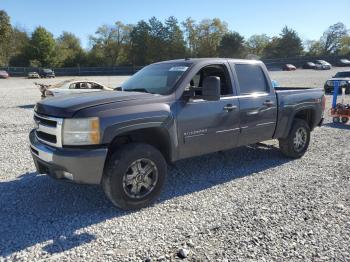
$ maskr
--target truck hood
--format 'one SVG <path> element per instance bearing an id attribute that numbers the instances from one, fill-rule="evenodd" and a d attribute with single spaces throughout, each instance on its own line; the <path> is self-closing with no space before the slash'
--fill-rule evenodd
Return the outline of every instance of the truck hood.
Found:
<path id="1" fill-rule="evenodd" d="M 111 103 L 126 102 L 124 101 L 139 100 L 141 101 L 158 95 L 153 94 L 136 92 L 110 91 L 100 91 L 102 92 L 83 93 L 66 95 L 55 97 L 45 99 L 37 103 L 35 107 L 35 112 L 42 114 L 56 117 L 60 117 L 67 118 L 71 117 L 80 110 L 90 107 Z"/>
<path id="2" fill-rule="evenodd" d="M 76 89 L 58 88 L 52 88 L 54 89 L 49 89 L 54 95 L 55 96 L 60 96 L 70 94 L 75 94 L 79 93 L 80 94 L 85 93 L 96 92 L 100 92 L 104 90 L 98 89 Z"/>

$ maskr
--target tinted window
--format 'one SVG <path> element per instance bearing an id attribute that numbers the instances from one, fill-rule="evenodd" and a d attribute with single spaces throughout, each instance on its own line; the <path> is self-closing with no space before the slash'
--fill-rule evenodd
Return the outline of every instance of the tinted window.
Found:
<path id="1" fill-rule="evenodd" d="M 348 72 L 340 72 L 336 73 L 335 77 L 339 78 L 340 77 L 344 77 L 345 78 L 350 77 L 350 71 Z"/>
<path id="2" fill-rule="evenodd" d="M 245 64 L 237 64 L 235 65 L 236 73 L 237 75 L 240 88 L 240 93 L 243 94 L 249 94 L 259 92 L 259 93 L 263 92 L 267 92 L 268 88 L 267 87 L 265 76 L 262 70 L 259 65 Z"/>

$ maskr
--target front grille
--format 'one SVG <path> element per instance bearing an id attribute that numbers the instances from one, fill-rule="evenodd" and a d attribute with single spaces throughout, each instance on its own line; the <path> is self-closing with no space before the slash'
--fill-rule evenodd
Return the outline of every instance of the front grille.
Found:
<path id="1" fill-rule="evenodd" d="M 53 144 L 57 143 L 57 139 L 55 135 L 48 134 L 40 131 L 37 131 L 37 136 L 41 139 L 47 141 L 51 143 L 55 143 Z"/>
<path id="2" fill-rule="evenodd" d="M 57 122 L 53 120 L 46 119 L 38 116 L 39 115 L 34 115 L 34 121 L 38 121 L 45 125 L 52 127 L 56 127 L 57 126 Z"/>
<path id="3" fill-rule="evenodd" d="M 35 113 L 34 118 L 34 120 L 36 124 L 36 129 L 35 133 L 37 138 L 42 142 L 52 146 L 58 147 L 62 147 L 61 137 L 62 129 L 62 125 L 63 119 L 40 115 Z"/>
<path id="4" fill-rule="evenodd" d="M 347 85 L 346 81 L 340 80 L 339 87 L 347 87 Z M 333 83 L 336 81 L 329 80 L 331 81 L 327 81 L 326 85 L 328 85 L 330 87 L 334 87 L 335 84 Z"/>

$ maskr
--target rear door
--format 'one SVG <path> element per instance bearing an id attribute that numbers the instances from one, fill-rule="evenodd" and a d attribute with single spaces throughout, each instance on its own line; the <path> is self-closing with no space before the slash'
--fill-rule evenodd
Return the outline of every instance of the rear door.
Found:
<path id="1" fill-rule="evenodd" d="M 241 133 L 238 145 L 244 145 L 254 143 L 261 141 L 268 140 L 272 138 L 275 130 L 277 117 L 277 104 L 275 92 L 271 85 L 269 77 L 267 78 L 260 63 L 252 63 L 242 64 L 236 63 L 230 65 L 234 68 L 236 81 L 238 86 L 240 110 L 240 123 Z"/>

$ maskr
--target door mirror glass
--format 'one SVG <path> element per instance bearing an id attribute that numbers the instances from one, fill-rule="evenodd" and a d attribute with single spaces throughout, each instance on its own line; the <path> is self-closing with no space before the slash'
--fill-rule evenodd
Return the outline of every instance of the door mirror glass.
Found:
<path id="1" fill-rule="evenodd" d="M 220 82 L 220 78 L 216 76 L 209 76 L 205 78 L 204 78 L 203 82 L 202 93 L 202 99 L 204 100 L 211 101 L 215 101 L 220 100 L 220 89 L 221 85 Z"/>

